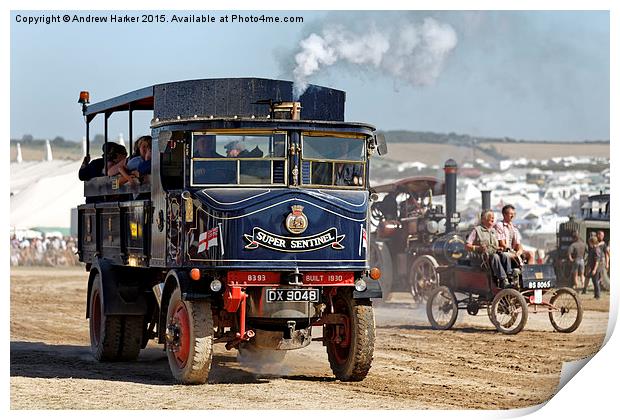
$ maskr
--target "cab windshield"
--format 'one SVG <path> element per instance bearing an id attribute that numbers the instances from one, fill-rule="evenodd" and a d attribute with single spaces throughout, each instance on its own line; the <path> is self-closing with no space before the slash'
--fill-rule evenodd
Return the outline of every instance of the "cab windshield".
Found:
<path id="1" fill-rule="evenodd" d="M 193 133 L 191 154 L 192 158 L 191 173 L 191 182 L 192 186 L 211 185 L 286 185 L 286 133 L 276 132 L 232 134 L 228 133 L 210 133 Z"/>
<path id="2" fill-rule="evenodd" d="M 365 182 L 366 166 L 365 141 L 363 137 L 345 137 L 325 134 L 305 133 L 302 138 L 302 183 L 306 185 L 313 185 L 347 187 L 363 187 Z"/>

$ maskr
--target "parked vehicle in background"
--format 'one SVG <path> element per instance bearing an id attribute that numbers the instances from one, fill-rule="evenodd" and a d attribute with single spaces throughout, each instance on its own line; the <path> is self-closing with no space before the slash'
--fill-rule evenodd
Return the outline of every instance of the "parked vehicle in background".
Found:
<path id="1" fill-rule="evenodd" d="M 610 237 L 610 194 L 600 194 L 589 196 L 583 203 L 581 207 L 581 214 L 577 217 L 573 216 L 566 222 L 559 224 L 557 232 L 557 248 L 548 254 L 548 261 L 553 264 L 555 272 L 559 285 L 572 287 L 572 282 L 571 274 L 572 264 L 568 257 L 567 252 L 569 247 L 573 241 L 573 234 L 575 231 L 584 243 L 587 243 L 589 238 L 595 235 L 599 231 L 605 232 L 605 241 L 609 245 Z M 607 270 L 601 278 L 603 288 L 609 290 L 609 273 Z"/>

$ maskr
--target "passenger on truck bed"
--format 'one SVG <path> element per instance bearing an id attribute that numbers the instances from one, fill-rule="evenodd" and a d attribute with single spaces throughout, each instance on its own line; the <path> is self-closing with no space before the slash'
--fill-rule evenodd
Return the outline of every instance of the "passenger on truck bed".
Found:
<path id="1" fill-rule="evenodd" d="M 121 176 L 120 184 L 122 185 L 127 182 L 140 183 L 148 182 L 148 176 L 146 179 L 145 176 L 150 174 L 151 170 L 152 142 L 152 138 L 149 136 L 143 136 L 138 140 L 139 144 L 139 156 L 129 159 L 117 168 Z"/>
<path id="2" fill-rule="evenodd" d="M 134 153 L 127 160 L 126 166 L 126 170 L 130 172 L 138 169 L 139 165 L 143 163 L 146 159 L 145 158 L 147 151 L 151 148 L 152 142 L 151 136 L 141 136 L 136 142 L 134 149 Z"/>
<path id="3" fill-rule="evenodd" d="M 108 157 L 107 166 L 107 175 L 111 176 L 119 174 L 119 169 L 125 165 L 126 159 L 128 154 L 126 149 L 123 145 L 119 145 Z"/>
<path id="4" fill-rule="evenodd" d="M 109 163 L 120 151 L 126 149 L 117 143 L 107 142 L 102 145 L 102 157 L 90 161 L 90 155 L 86 155 L 79 170 L 78 176 L 80 180 L 87 181 L 96 177 L 104 176 L 104 162 L 103 155 L 106 155 Z"/>

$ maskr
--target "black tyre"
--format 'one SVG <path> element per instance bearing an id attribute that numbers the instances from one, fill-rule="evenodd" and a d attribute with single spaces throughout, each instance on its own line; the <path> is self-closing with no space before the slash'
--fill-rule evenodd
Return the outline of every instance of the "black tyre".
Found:
<path id="1" fill-rule="evenodd" d="M 343 324 L 327 324 L 324 329 L 324 338 L 330 366 L 336 378 L 342 381 L 361 381 L 366 377 L 373 359 L 375 336 L 375 322 L 374 313 L 370 299 L 353 299 L 351 290 L 342 290 L 332 298 L 335 313 L 343 316 Z"/>
<path id="2" fill-rule="evenodd" d="M 101 275 L 96 273 L 91 289 L 89 299 L 89 323 L 91 351 L 95 359 L 99 361 L 132 361 L 137 359 L 141 348 L 143 333 L 143 316 L 135 316 L 105 315 L 104 308 Z"/>
<path id="3" fill-rule="evenodd" d="M 427 317 L 432 327 L 439 330 L 446 330 L 451 328 L 454 324 L 457 318 L 458 310 L 457 300 L 455 294 L 447 286 L 440 286 L 433 290 L 428 297 L 426 308 Z"/>
<path id="4" fill-rule="evenodd" d="M 517 291 L 513 289 L 503 289 L 494 298 L 491 305 L 490 318 L 497 331 L 507 334 L 516 334 L 524 328 L 528 318 L 528 305 L 523 296 Z"/>
<path id="5" fill-rule="evenodd" d="M 437 266 L 434 260 L 428 256 L 424 255 L 415 259 L 411 266 L 408 278 L 411 293 L 415 301 L 419 302 L 423 302 L 427 300 L 430 294 L 439 284 L 439 276 L 437 272 Z"/>
<path id="6" fill-rule="evenodd" d="M 207 381 L 211 365 L 214 330 L 213 325 L 213 320 L 210 303 L 202 301 L 182 301 L 180 288 L 176 288 L 170 297 L 167 314 L 166 325 L 166 351 L 170 368 L 175 379 L 183 384 L 203 384 Z"/>
<path id="7" fill-rule="evenodd" d="M 570 288 L 561 288 L 554 291 L 550 301 L 552 307 L 549 313 L 549 318 L 552 325 L 556 331 L 564 333 L 570 333 L 576 330 L 579 326 L 582 320 L 583 314 L 583 308 L 576 292 Z"/>

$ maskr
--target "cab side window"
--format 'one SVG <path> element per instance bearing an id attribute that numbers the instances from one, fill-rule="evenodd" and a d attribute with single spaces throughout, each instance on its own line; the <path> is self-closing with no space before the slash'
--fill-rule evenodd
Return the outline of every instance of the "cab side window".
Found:
<path id="1" fill-rule="evenodd" d="M 160 155 L 160 170 L 162 186 L 165 190 L 183 189 L 183 183 L 184 143 L 183 133 L 175 132 L 165 146 L 161 144 L 159 146 L 162 151 Z"/>

